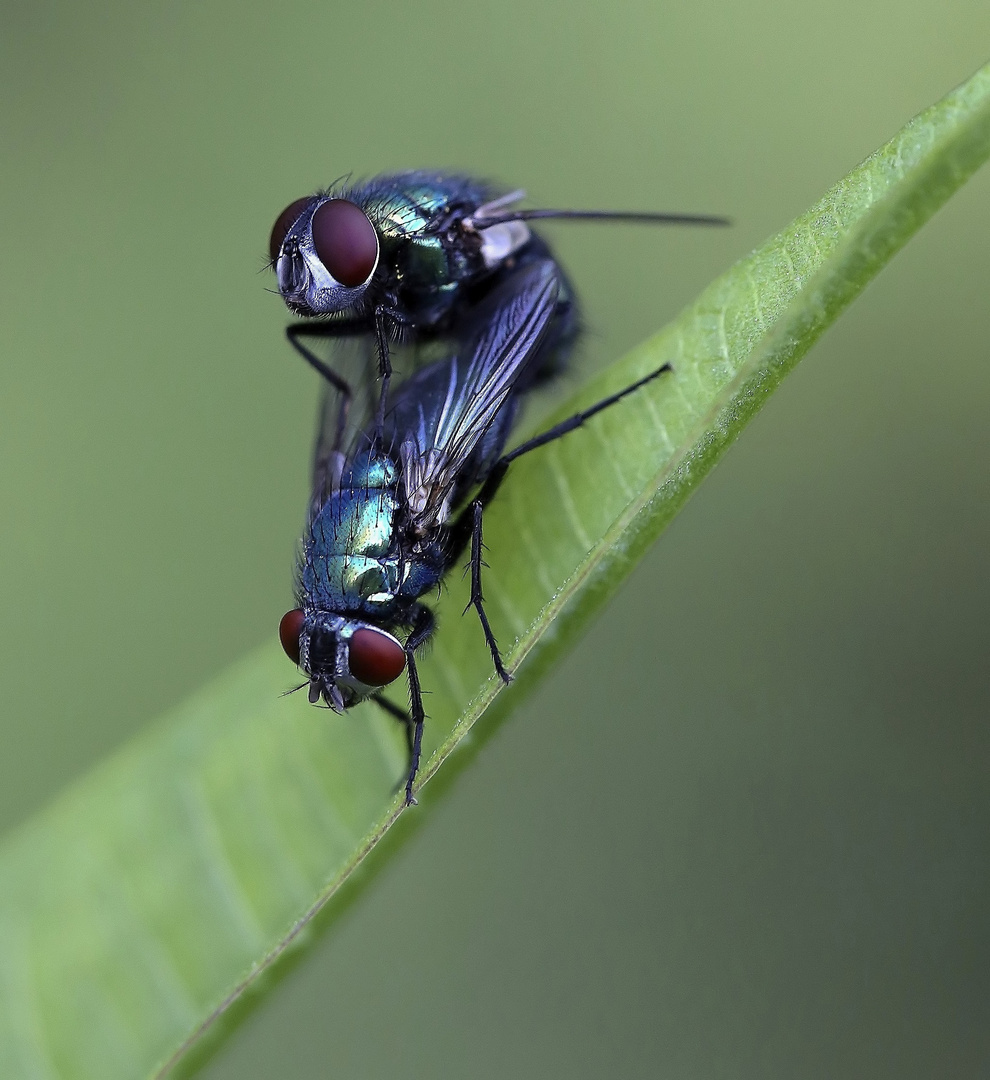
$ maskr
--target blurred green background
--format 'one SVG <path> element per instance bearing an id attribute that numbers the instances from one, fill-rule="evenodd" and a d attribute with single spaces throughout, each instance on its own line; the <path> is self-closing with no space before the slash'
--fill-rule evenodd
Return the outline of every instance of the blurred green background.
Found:
<path id="1" fill-rule="evenodd" d="M 990 1066 L 990 954 L 987 773 L 990 334 L 990 173 L 984 171 L 914 240 L 785 384 L 574 652 L 484 750 L 429 821 L 203 1072 L 206 1077 L 602 1077 L 985 1076 Z M 585 298 L 590 331 L 571 386 L 666 322 L 720 270 L 807 207 L 827 186 L 990 56 L 990 9 L 984 0 L 846 0 L 817 8 L 754 0 L 734 5 L 341 3 L 74 4 L 56 0 L 5 8 L 0 46 L 0 136 L 3 148 L 0 453 L 0 823 L 11 827 L 163 710 L 272 633 L 290 600 L 292 557 L 304 506 L 316 383 L 280 338 L 286 318 L 263 270 L 268 230 L 283 205 L 344 173 L 445 165 L 528 188 L 534 204 L 728 212 L 737 225 L 725 233 L 563 225 L 547 229 Z"/>

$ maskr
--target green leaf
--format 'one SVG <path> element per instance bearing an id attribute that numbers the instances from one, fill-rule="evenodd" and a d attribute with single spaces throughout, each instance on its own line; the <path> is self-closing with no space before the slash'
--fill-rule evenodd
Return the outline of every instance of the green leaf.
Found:
<path id="1" fill-rule="evenodd" d="M 158 1075 L 263 972 L 308 934 L 315 916 L 402 813 L 395 789 L 405 767 L 402 740 L 392 721 L 367 705 L 342 718 L 309 707 L 300 695 L 281 697 L 294 674 L 275 643 L 252 654 L 64 794 L 55 804 L 8 838 L 0 852 L 0 997 L 0 1075 L 21 1078 L 113 1078 Z M 675 323 L 620 362 L 559 412 L 564 416 L 670 360 L 676 373 L 658 380 L 577 432 L 519 461 L 485 520 L 492 567 L 485 580 L 490 614 L 513 669 L 526 660 L 519 681 L 505 693 L 494 678 L 477 620 L 459 616 L 467 595 L 456 574 L 438 608 L 443 625 L 422 671 L 430 715 L 423 785 L 457 748 L 444 774 L 470 757 L 460 749 L 476 720 L 498 699 L 482 728 L 486 734 L 610 594 L 790 368 L 896 251 L 990 154 L 990 68 L 984 68 L 846 177 L 806 214 L 715 282 Z M 422 821 L 436 788 L 404 820 Z M 319 919 L 324 926 L 340 901 Z"/>

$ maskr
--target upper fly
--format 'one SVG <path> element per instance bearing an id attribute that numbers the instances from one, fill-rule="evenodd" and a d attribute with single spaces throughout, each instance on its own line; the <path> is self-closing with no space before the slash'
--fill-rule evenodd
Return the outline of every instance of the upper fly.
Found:
<path id="1" fill-rule="evenodd" d="M 538 219 L 606 220 L 659 224 L 725 225 L 727 219 L 705 215 L 589 210 L 520 209 L 525 191 L 502 193 L 488 183 L 453 174 L 417 171 L 381 176 L 356 184 L 342 183 L 291 203 L 278 217 L 270 235 L 269 254 L 281 295 L 292 312 L 310 321 L 289 326 L 288 338 L 306 360 L 327 376 L 327 366 L 304 342 L 305 338 L 343 339 L 365 334 L 374 337 L 381 380 L 376 430 L 381 434 L 392 369 L 390 354 L 396 343 L 439 336 L 452 331 L 470 310 L 528 263 L 555 259 L 549 247 L 526 223 Z M 562 295 L 571 292 L 564 273 L 556 266 Z"/>

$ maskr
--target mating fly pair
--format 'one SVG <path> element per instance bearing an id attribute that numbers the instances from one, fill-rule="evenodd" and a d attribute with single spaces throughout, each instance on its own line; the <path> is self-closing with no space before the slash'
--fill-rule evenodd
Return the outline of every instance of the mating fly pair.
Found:
<path id="1" fill-rule="evenodd" d="M 308 675 L 309 699 L 338 711 L 370 697 L 407 725 L 410 759 L 404 798 L 412 803 L 425 716 L 415 653 L 434 631 L 435 617 L 422 599 L 470 549 L 471 598 L 500 678 L 510 681 L 484 609 L 482 589 L 482 516 L 514 459 L 561 436 L 662 373 L 666 366 L 505 454 L 523 393 L 561 370 L 578 331 L 578 313 L 572 290 L 546 244 L 524 222 L 536 217 L 583 217 L 721 224 L 723 219 L 662 215 L 512 210 L 521 192 L 498 198 L 485 186 L 463 178 L 411 172 L 293 202 L 274 224 L 270 252 L 281 294 L 292 311 L 323 320 L 289 327 L 289 340 L 327 382 L 313 468 L 313 493 L 303 540 L 297 583 L 297 606 L 283 617 L 279 634 L 286 653 Z M 380 691 L 407 670 L 411 713 L 395 707 Z M 304 339 L 316 337 L 332 342 L 332 359 L 324 360 Z M 402 353 L 403 379 L 392 383 L 392 352 Z"/>

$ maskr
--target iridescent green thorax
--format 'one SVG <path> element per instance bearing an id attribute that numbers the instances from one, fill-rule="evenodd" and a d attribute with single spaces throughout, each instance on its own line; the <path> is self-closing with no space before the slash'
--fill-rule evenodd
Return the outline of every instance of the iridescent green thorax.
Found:
<path id="1" fill-rule="evenodd" d="M 393 240 L 414 238 L 426 231 L 436 215 L 446 209 L 447 201 L 442 192 L 421 185 L 407 188 L 396 188 L 389 192 L 375 192 L 360 204 L 375 224 L 383 238 Z"/>
<path id="2" fill-rule="evenodd" d="M 391 267 L 392 280 L 387 284 L 393 289 L 428 304 L 431 296 L 441 309 L 452 299 L 460 283 L 484 271 L 480 253 L 480 240 L 472 244 L 462 233 L 453 240 L 443 226 L 453 214 L 470 212 L 491 196 L 487 186 L 460 178 L 411 173 L 376 180 L 350 190 L 346 195 L 363 208 L 378 230 L 381 246 L 381 265 Z"/>

